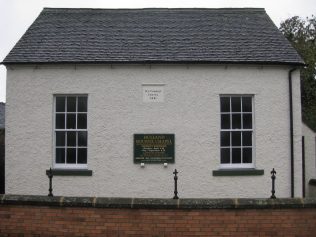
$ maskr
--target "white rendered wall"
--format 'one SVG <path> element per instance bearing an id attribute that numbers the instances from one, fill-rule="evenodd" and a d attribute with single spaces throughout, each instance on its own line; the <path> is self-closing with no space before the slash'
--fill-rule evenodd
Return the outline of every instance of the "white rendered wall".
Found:
<path id="1" fill-rule="evenodd" d="M 276 189 L 276 197 L 290 197 L 290 151 L 288 67 L 226 66 L 170 65 L 90 66 L 48 66 L 26 67 L 20 66 L 8 67 L 6 118 L 6 194 L 40 194 L 47 195 L 48 181 L 44 171 L 53 165 L 53 94 L 88 94 L 88 168 L 94 171 L 92 177 L 69 177 L 53 176 L 54 195 L 104 196 L 125 197 L 163 197 L 168 198 L 173 196 L 173 171 L 176 167 L 179 171 L 178 189 L 180 198 L 270 197 L 271 187 L 270 171 L 275 168 L 277 172 Z M 255 163 L 256 169 L 264 169 L 265 174 L 260 176 L 214 177 L 211 172 L 219 168 L 220 105 L 218 96 L 222 94 L 254 94 Z M 143 168 L 133 163 L 133 137 L 134 133 L 175 133 L 175 163 L 165 168 L 161 165 L 147 165 Z M 295 196 L 301 196 L 301 118 L 299 72 L 293 73 L 295 144 Z M 164 103 L 143 103 L 142 98 L 142 83 L 164 83 Z"/>
<path id="2" fill-rule="evenodd" d="M 315 141 L 316 143 L 316 133 L 313 131 L 303 123 L 302 126 L 302 131 L 303 135 L 305 138 L 305 169 L 306 197 L 316 197 L 316 187 L 308 184 L 309 180 L 311 179 L 315 179 L 316 177 L 316 156 L 315 152 L 316 146 Z"/>

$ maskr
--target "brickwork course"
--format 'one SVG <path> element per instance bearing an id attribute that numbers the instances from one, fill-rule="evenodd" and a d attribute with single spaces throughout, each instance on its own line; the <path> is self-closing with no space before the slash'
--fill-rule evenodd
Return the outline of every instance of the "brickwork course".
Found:
<path id="1" fill-rule="evenodd" d="M 316 236 L 316 213 L 314 209 L 270 210 L 158 210 L 138 209 L 134 210 L 122 209 L 106 209 L 74 208 L 70 207 L 64 208 L 60 208 L 25 206 L 0 207 L 0 236 L 112 236 L 177 236 L 271 236 L 282 236 L 286 237 L 295 236 Z"/>
<path id="2" fill-rule="evenodd" d="M 102 198 L 98 202 L 97 198 L 79 198 L 55 197 L 51 198 L 40 196 L 18 196 L 0 195 L 0 236 L 116 236 L 120 237 L 131 236 L 150 236 L 154 237 L 185 236 L 254 236 L 263 237 L 267 236 L 302 237 L 316 236 L 316 200 L 298 199 L 264 200 L 252 199 L 245 200 L 239 199 L 198 199 L 183 200 L 183 206 L 181 200 L 153 199 L 128 199 Z"/>

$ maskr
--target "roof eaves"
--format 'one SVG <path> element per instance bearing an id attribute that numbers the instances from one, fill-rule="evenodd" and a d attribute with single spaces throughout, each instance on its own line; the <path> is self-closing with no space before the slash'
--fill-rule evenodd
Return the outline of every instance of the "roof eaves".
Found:
<path id="1" fill-rule="evenodd" d="M 35 62 L 8 61 L 4 61 L 0 63 L 1 64 L 6 66 L 7 65 L 40 65 L 47 64 L 47 65 L 51 64 L 55 65 L 66 64 L 230 64 L 253 65 L 280 65 L 301 66 L 305 66 L 307 65 L 303 62 L 299 62 L 265 61 L 179 61 L 157 60 L 152 60 L 134 61 L 130 61 L 126 60 L 128 61 L 56 61 L 48 62 L 50 61 L 45 62 L 33 61 Z"/>
<path id="2" fill-rule="evenodd" d="M 312 126 L 310 126 L 308 122 L 304 119 L 302 119 L 303 124 L 306 126 L 315 133 L 316 133 L 316 129 L 312 128 Z"/>

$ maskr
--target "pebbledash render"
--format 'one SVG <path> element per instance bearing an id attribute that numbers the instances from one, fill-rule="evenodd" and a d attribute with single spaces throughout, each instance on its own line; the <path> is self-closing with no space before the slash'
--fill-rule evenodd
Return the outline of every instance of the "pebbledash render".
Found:
<path id="1" fill-rule="evenodd" d="M 180 198 L 265 198 L 271 196 L 271 169 L 276 169 L 276 197 L 302 197 L 302 172 L 300 78 L 299 69 L 304 63 L 297 53 L 272 22 L 263 9 L 55 9 L 45 8 L 3 62 L 7 69 L 6 138 L 6 194 L 31 194 L 48 195 L 48 179 L 46 172 L 51 167 L 53 171 L 53 195 L 72 196 L 148 197 L 172 198 L 174 189 L 173 170 L 178 169 L 178 189 Z M 139 152 L 145 156 L 150 153 L 149 161 L 136 162 L 136 134 L 149 138 L 156 137 L 165 139 L 174 136 L 173 158 L 168 162 L 160 160 L 164 153 L 155 142 Z"/>

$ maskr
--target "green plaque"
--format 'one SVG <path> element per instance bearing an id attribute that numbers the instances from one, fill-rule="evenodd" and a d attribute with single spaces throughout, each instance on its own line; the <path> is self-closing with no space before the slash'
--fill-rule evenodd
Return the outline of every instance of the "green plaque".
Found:
<path id="1" fill-rule="evenodd" d="M 174 141 L 175 142 L 174 134 L 134 134 L 134 163 L 175 163 Z"/>

